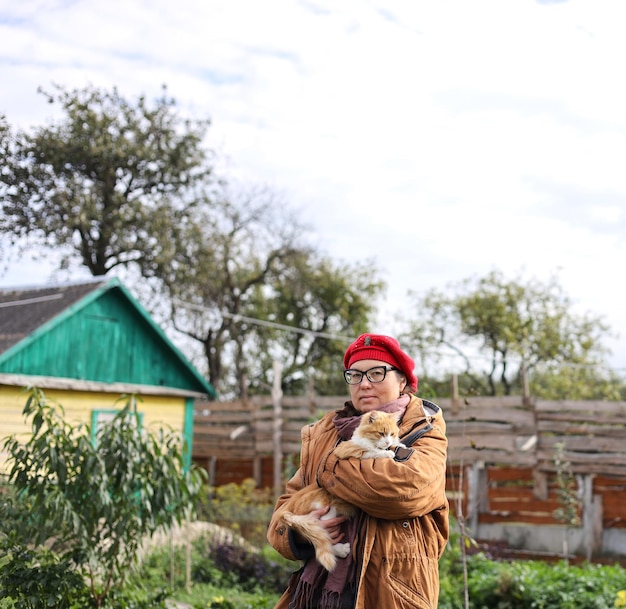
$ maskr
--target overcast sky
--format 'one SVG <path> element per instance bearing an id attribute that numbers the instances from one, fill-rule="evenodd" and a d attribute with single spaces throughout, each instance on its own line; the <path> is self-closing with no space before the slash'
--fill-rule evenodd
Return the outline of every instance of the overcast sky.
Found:
<path id="1" fill-rule="evenodd" d="M 57 83 L 67 87 L 116 86 L 124 96 L 158 95 L 164 83 L 186 116 L 212 119 L 208 144 L 219 151 L 226 170 L 243 182 L 268 185 L 302 213 L 302 220 L 313 224 L 320 248 L 336 259 L 352 263 L 374 258 L 389 286 L 379 325 L 374 331 L 394 333 L 407 288 L 423 291 L 500 269 L 507 277 L 546 280 L 555 273 L 579 312 L 602 316 L 620 338 L 610 342 L 612 366 L 626 370 L 626 307 L 622 300 L 626 255 L 626 88 L 624 84 L 626 3 L 621 0 L 536 1 L 532 0 L 147 0 L 0 0 L 0 110 L 12 125 L 26 128 L 47 121 L 52 111 L 36 89 Z M 51 279 L 52 264 L 14 261 L 0 277 L 0 286 L 43 283 Z"/>

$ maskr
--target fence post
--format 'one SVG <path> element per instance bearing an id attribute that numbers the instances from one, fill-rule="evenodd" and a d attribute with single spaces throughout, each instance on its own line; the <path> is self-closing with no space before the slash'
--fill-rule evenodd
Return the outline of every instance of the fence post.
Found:
<path id="1" fill-rule="evenodd" d="M 523 362 L 521 366 L 521 379 L 523 399 L 523 406 L 530 406 L 530 394 L 528 378 L 528 373 L 526 368 L 526 364 Z"/>
<path id="2" fill-rule="evenodd" d="M 602 495 L 593 495 L 593 484 L 594 474 L 588 474 L 583 477 L 583 523 L 582 521 L 584 543 L 586 550 L 586 558 L 589 562 L 592 557 L 602 549 L 603 516 Z"/>
<path id="3" fill-rule="evenodd" d="M 546 501 L 549 495 L 548 478 L 546 473 L 537 469 L 536 463 L 532 470 L 533 484 L 533 490 L 534 496 L 538 499 Z"/>
<path id="4" fill-rule="evenodd" d="M 469 527 L 473 537 L 478 536 L 479 518 L 480 513 L 486 510 L 486 481 L 487 477 L 484 462 L 478 460 L 468 467 L 468 494 L 467 511 L 469 515 Z"/>
<path id="5" fill-rule="evenodd" d="M 311 415 L 314 415 L 316 410 L 315 397 L 315 380 L 313 375 L 310 375 L 308 381 L 308 388 L 307 393 L 309 401 L 309 411 Z"/>
<path id="6" fill-rule="evenodd" d="M 213 455 L 208 458 L 207 462 L 208 482 L 209 486 L 216 486 L 216 471 L 217 457 Z"/>
<path id="7" fill-rule="evenodd" d="M 458 380 L 457 374 L 453 374 L 451 380 L 451 384 L 452 396 L 451 402 L 452 414 L 458 414 L 459 408 Z"/>
<path id="8" fill-rule="evenodd" d="M 273 483 L 275 498 L 278 498 L 282 490 L 282 391 L 281 387 L 282 377 L 282 368 L 281 363 L 275 360 L 273 364 L 273 383 L 271 392 L 272 396 L 273 410 L 273 451 L 274 455 L 273 472 Z"/>
<path id="9" fill-rule="evenodd" d="M 257 443 L 259 440 L 259 425 L 261 405 L 256 396 L 253 396 L 253 398 L 246 401 L 250 406 L 251 418 L 253 422 L 254 442 L 253 474 L 256 484 L 259 488 L 263 486 L 263 476 L 262 457 L 257 448 Z"/>

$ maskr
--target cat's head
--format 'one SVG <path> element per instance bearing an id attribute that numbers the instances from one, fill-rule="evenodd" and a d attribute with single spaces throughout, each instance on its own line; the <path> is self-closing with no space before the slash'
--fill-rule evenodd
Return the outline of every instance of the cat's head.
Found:
<path id="1" fill-rule="evenodd" d="M 385 450 L 399 444 L 399 425 L 400 413 L 389 413 L 378 411 L 371 411 L 363 415 L 359 426 L 355 432 L 359 437 L 376 447 Z"/>

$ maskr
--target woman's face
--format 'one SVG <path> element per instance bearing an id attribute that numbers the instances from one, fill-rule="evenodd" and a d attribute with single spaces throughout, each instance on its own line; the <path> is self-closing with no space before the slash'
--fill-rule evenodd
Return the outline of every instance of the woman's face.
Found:
<path id="1" fill-rule="evenodd" d="M 368 379 L 366 374 L 363 374 L 361 382 L 357 384 L 348 384 L 352 402 L 355 408 L 361 412 L 367 412 L 375 409 L 398 398 L 406 384 L 406 378 L 401 372 L 388 370 L 383 381 L 377 382 L 372 382 Z M 357 371 L 364 373 L 375 367 L 381 367 L 390 368 L 391 366 L 384 362 L 376 360 L 361 360 L 356 362 L 351 366 L 350 370 Z"/>

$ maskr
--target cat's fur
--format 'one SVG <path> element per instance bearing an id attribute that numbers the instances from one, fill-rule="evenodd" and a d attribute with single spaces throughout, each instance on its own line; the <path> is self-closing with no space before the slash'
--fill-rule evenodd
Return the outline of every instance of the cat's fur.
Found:
<path id="1" fill-rule="evenodd" d="M 293 528 L 313 544 L 318 562 L 330 572 L 336 567 L 337 557 L 345 558 L 350 552 L 350 542 L 333 544 L 326 530 L 320 526 L 319 521 L 309 516 L 309 512 L 330 505 L 330 510 L 320 519 L 325 520 L 339 516 L 353 517 L 356 512 L 354 506 L 332 495 L 314 483 L 296 492 L 279 508 L 277 516 L 284 524 Z M 398 439 L 398 414 L 373 411 L 363 415 L 360 423 L 350 440 L 340 443 L 335 450 L 336 456 L 341 459 L 354 458 L 362 459 L 373 458 L 394 458 L 394 452 L 391 447 L 403 446 Z"/>

